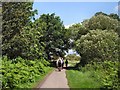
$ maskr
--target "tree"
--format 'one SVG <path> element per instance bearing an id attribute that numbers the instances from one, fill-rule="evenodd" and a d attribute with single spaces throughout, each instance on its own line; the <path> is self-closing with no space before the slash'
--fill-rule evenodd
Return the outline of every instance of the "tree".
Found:
<path id="1" fill-rule="evenodd" d="M 31 21 L 30 25 L 25 27 L 24 30 L 21 35 L 19 39 L 19 43 L 20 41 L 23 42 L 22 51 L 21 55 L 23 58 L 35 60 L 33 59 L 39 59 L 44 58 L 44 54 L 45 54 L 44 50 L 44 46 L 45 46 L 43 41 L 40 41 L 40 37 L 44 36 L 43 35 L 42 30 L 44 26 L 45 28 L 45 24 L 40 22 L 38 21 L 40 20 L 34 20 L 36 21 L 32 23 Z"/>
<path id="2" fill-rule="evenodd" d="M 82 22 L 82 25 L 87 28 L 91 30 L 102 29 L 103 30 L 107 30 L 105 29 L 110 30 L 111 30 L 111 29 L 118 33 L 119 36 L 120 34 L 120 29 L 119 31 L 120 27 L 120 19 L 118 15 L 113 13 L 109 14 L 109 15 L 105 13 L 101 12 L 97 12 L 92 18 L 85 20 Z"/>
<path id="3" fill-rule="evenodd" d="M 82 35 L 81 38 L 76 41 L 76 49 L 79 54 L 80 54 L 81 58 L 81 62 L 80 62 L 83 66 L 88 63 L 92 61 L 103 61 L 105 60 L 118 61 L 118 41 L 119 39 L 118 34 L 113 31 L 101 30 L 91 30 L 90 32 L 85 35 Z"/>
<path id="4" fill-rule="evenodd" d="M 32 4 L 34 3 L 30 2 L 3 2 L 2 5 L 2 12 L 3 16 L 2 21 L 3 19 L 2 30 L 2 54 L 5 55 L 6 55 L 11 58 L 14 58 L 18 56 L 21 56 L 22 50 L 22 46 L 24 46 L 23 42 L 19 41 L 21 33 L 22 33 L 24 26 L 28 25 L 31 20 L 36 12 L 38 11 L 34 10 L 36 11 L 32 11 Z"/>
<path id="5" fill-rule="evenodd" d="M 88 28 L 91 30 L 102 29 L 103 30 L 107 30 L 105 29 L 110 30 L 112 30 L 110 29 L 116 30 L 118 26 L 118 20 L 116 19 L 111 18 L 108 16 L 107 16 L 100 14 L 101 15 L 94 16 L 91 18 L 89 20 L 86 26 Z"/>
<path id="6" fill-rule="evenodd" d="M 105 13 L 101 12 L 98 12 L 94 14 L 96 15 L 94 16 L 101 15 L 109 16 Z"/>
<path id="7" fill-rule="evenodd" d="M 71 34 L 71 39 L 75 41 L 83 35 L 85 35 L 88 31 L 89 30 L 85 28 L 82 24 L 78 23 L 76 24 L 75 24 L 70 27 L 69 26 L 69 31 L 70 29 L 71 33 L 70 36 Z"/>
<path id="8" fill-rule="evenodd" d="M 118 15 L 113 13 L 109 14 L 108 14 L 101 12 L 97 12 L 95 15 L 95 16 L 100 15 L 109 16 L 110 18 L 117 19 L 119 22 L 120 20 L 120 19 Z"/>
<path id="9" fill-rule="evenodd" d="M 45 23 L 46 25 L 44 29 L 42 29 L 43 31 L 43 35 L 40 39 L 41 42 L 42 40 L 45 44 L 45 51 L 48 59 L 50 60 L 52 58 L 50 57 L 56 55 L 63 56 L 64 56 L 65 52 L 63 51 L 68 50 L 69 44 L 69 37 L 68 39 L 67 34 L 66 30 L 67 31 L 64 26 L 62 21 L 61 20 L 59 16 L 55 16 L 54 12 L 53 14 L 44 14 L 40 16 L 39 21 Z"/>
<path id="10" fill-rule="evenodd" d="M 81 37 L 83 35 L 87 34 L 88 30 L 88 29 L 85 28 L 82 24 L 78 23 L 76 24 L 74 24 L 67 29 L 69 33 L 69 37 L 71 42 L 70 43 L 70 48 L 75 48 L 75 41 Z"/>
<path id="11" fill-rule="evenodd" d="M 108 16 L 114 19 L 118 19 L 116 20 L 120 21 L 120 19 L 118 15 L 113 13 L 112 13 Z"/>
<path id="12" fill-rule="evenodd" d="M 105 13 L 101 12 L 97 12 L 93 17 L 88 20 L 83 21 L 82 24 L 86 27 L 91 30 L 100 29 L 104 30 L 108 29 L 106 30 L 111 30 L 111 29 L 118 33 L 119 36 L 120 34 L 120 29 L 119 31 L 120 25 L 120 19 L 118 15 L 113 13 L 109 14 L 109 15 Z"/>

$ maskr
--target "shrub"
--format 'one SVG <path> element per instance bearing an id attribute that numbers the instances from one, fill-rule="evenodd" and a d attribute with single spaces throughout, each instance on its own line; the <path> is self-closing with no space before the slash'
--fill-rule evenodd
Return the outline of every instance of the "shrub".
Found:
<path id="1" fill-rule="evenodd" d="M 33 60 L 25 60 L 20 57 L 19 57 L 15 59 L 9 60 L 6 56 L 2 58 L 2 69 L 1 67 L 2 71 L 1 69 L 2 75 L 2 88 L 22 88 L 22 84 L 23 85 L 27 83 L 31 83 L 35 82 L 35 80 L 39 75 L 39 77 L 45 74 L 46 72 L 46 68 L 42 62 L 41 61 L 43 60 L 37 60 L 31 61 Z M 47 60 L 46 62 L 48 63 Z M 23 86 L 26 87 L 28 86 Z"/>
<path id="2" fill-rule="evenodd" d="M 119 37 L 118 39 L 118 34 L 113 31 L 109 31 L 105 30 L 104 31 L 100 30 L 91 30 L 88 34 L 84 35 L 82 35 L 82 37 L 78 40 L 76 42 L 76 48 L 77 52 L 81 55 L 81 64 L 84 65 L 87 63 L 88 63 L 94 60 L 95 61 L 103 61 L 105 60 L 118 61 L 118 41 Z"/>

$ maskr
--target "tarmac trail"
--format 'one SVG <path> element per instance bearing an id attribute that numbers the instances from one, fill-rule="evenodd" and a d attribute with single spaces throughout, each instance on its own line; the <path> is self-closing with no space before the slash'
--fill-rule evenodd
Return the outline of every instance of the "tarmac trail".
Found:
<path id="1" fill-rule="evenodd" d="M 38 85 L 37 89 L 38 88 L 69 88 L 67 80 L 65 71 L 67 70 L 63 69 L 62 71 L 58 71 L 57 69 L 53 71 L 46 79 L 42 84 Z"/>

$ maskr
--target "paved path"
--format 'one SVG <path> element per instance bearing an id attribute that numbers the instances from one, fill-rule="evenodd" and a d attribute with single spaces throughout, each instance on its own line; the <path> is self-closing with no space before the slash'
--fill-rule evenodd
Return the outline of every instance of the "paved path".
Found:
<path id="1" fill-rule="evenodd" d="M 43 85 L 40 85 L 36 88 L 69 88 L 68 83 L 66 78 L 65 69 L 63 69 L 60 73 L 57 69 L 53 71 L 46 79 L 42 84 Z"/>

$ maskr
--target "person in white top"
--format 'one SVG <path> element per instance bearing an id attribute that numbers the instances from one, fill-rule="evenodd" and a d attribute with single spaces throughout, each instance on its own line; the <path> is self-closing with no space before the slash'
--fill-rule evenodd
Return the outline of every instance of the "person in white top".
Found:
<path id="1" fill-rule="evenodd" d="M 61 71 L 62 67 L 62 60 L 60 56 L 57 60 L 56 65 L 59 71 Z"/>

